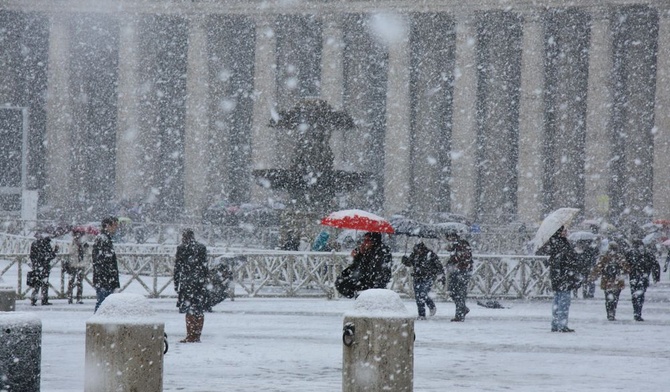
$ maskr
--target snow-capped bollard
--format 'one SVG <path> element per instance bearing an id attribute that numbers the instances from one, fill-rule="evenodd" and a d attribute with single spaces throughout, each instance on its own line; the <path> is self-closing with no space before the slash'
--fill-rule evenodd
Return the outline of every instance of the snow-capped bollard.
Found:
<path id="1" fill-rule="evenodd" d="M 0 311 L 6 312 L 7 311 L 14 311 L 16 303 L 16 292 L 14 288 L 0 286 Z"/>
<path id="2" fill-rule="evenodd" d="M 414 317 L 406 308 L 397 293 L 384 289 L 370 289 L 360 293 L 355 303 L 353 311 L 345 313 L 343 331 L 343 392 L 381 391 L 412 392 L 413 386 Z"/>
<path id="3" fill-rule="evenodd" d="M 134 391 L 152 392 L 163 390 L 164 323 L 156 319 L 156 314 L 146 299 L 140 295 L 119 293 L 108 296 L 98 310 L 86 323 L 85 392 Z"/>
<path id="4" fill-rule="evenodd" d="M 0 313 L 0 391 L 15 391 L 40 392 L 41 362 L 41 342 L 42 328 L 41 321 L 34 313 L 10 312 Z"/>

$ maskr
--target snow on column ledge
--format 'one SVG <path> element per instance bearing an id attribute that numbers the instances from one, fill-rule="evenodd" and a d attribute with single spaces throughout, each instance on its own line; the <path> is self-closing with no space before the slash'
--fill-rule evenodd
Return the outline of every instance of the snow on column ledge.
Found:
<path id="1" fill-rule="evenodd" d="M 30 325 L 41 325 L 41 320 L 37 314 L 28 312 L 0 312 L 0 324 L 3 328 L 10 327 L 18 327 Z"/>
<path id="2" fill-rule="evenodd" d="M 407 309 L 398 294 L 392 290 L 384 289 L 370 289 L 361 292 L 355 301 L 353 310 L 345 313 L 345 317 L 361 317 L 384 318 L 413 318 L 413 316 Z"/>
<path id="3" fill-rule="evenodd" d="M 108 296 L 100 306 L 98 310 L 92 317 L 88 319 L 87 323 L 116 324 L 162 324 L 163 322 L 158 320 L 156 311 L 150 305 L 147 299 L 143 296 L 137 294 L 117 293 Z"/>

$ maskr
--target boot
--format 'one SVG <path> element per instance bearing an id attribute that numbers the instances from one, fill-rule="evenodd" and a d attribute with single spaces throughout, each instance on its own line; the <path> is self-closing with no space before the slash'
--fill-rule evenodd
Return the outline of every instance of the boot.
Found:
<path id="1" fill-rule="evenodd" d="M 186 314 L 185 318 L 186 324 L 186 329 L 187 333 L 186 338 L 180 341 L 182 343 L 189 343 L 197 341 L 194 334 L 196 321 L 196 316 L 190 315 L 191 314 Z"/>
<path id="2" fill-rule="evenodd" d="M 200 338 L 202 333 L 202 331 L 204 324 L 204 315 L 200 315 L 198 316 L 194 316 L 195 320 L 194 328 L 193 330 L 194 342 L 200 342 Z"/>

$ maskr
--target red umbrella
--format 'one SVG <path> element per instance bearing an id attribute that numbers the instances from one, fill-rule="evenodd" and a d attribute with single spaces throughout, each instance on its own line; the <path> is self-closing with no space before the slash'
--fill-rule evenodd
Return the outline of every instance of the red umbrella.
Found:
<path id="1" fill-rule="evenodd" d="M 355 209 L 344 210 L 333 212 L 321 220 L 321 224 L 338 228 L 359 230 L 369 232 L 390 233 L 394 233 L 394 230 L 389 221 L 375 214 L 366 211 Z"/>
<path id="2" fill-rule="evenodd" d="M 653 223 L 658 224 L 665 226 L 669 226 L 670 224 L 670 220 L 666 219 L 656 219 L 658 220 L 654 220 Z"/>
<path id="3" fill-rule="evenodd" d="M 94 236 L 99 234 L 100 230 L 97 228 L 91 225 L 87 225 L 83 226 L 77 226 L 72 229 L 73 233 L 75 232 L 79 232 L 83 234 L 87 234 L 92 235 Z"/>

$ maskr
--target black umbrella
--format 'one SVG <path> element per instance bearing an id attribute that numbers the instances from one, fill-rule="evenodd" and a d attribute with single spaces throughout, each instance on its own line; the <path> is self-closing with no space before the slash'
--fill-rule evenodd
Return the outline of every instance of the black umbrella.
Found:
<path id="1" fill-rule="evenodd" d="M 408 218 L 397 216 L 389 220 L 396 234 L 406 235 L 408 236 L 426 238 L 438 238 L 438 233 L 430 225 Z"/>

